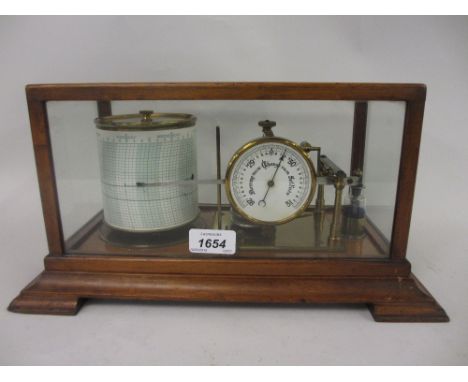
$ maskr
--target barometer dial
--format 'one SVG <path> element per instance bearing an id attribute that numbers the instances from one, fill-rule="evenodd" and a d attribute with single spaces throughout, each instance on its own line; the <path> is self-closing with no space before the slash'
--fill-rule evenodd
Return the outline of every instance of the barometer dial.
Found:
<path id="1" fill-rule="evenodd" d="M 261 224 L 278 224 L 288 222 L 302 213 L 310 204 L 316 188 L 316 174 L 312 163 L 302 148 L 294 142 L 277 137 L 263 138 L 249 142 L 236 152 L 228 165 L 226 177 L 226 188 L 228 198 L 233 208 L 242 216 L 250 221 Z"/>

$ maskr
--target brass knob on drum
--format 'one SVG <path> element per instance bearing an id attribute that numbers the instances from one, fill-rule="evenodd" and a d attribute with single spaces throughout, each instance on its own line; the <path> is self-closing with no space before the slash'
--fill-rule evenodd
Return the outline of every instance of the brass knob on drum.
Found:
<path id="1" fill-rule="evenodd" d="M 152 118 L 151 118 L 154 112 L 155 111 L 149 110 L 143 110 L 139 111 L 139 113 L 142 117 L 141 122 L 151 122 L 152 120 Z"/>

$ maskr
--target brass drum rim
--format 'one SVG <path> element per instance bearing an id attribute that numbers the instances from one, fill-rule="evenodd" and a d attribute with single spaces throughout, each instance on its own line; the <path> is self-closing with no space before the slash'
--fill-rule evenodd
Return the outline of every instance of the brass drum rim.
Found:
<path id="1" fill-rule="evenodd" d="M 316 191 L 317 185 L 317 177 L 315 168 L 310 158 L 300 145 L 290 140 L 280 137 L 262 137 L 250 141 L 245 144 L 234 153 L 228 164 L 225 179 L 225 188 L 227 197 L 233 209 L 244 218 L 253 223 L 265 225 L 274 225 L 283 224 L 291 221 L 298 217 L 308 208 L 312 201 Z M 298 152 L 305 160 L 310 171 L 311 179 L 311 189 L 308 197 L 297 211 L 286 218 L 274 221 L 265 221 L 259 220 L 249 215 L 242 210 L 236 202 L 231 192 L 231 176 L 235 165 L 241 156 L 250 149 L 260 144 L 269 143 L 269 142 L 280 143 L 285 145 Z"/>
<path id="2" fill-rule="evenodd" d="M 148 117 L 155 118 L 172 118 L 174 121 L 165 121 L 164 123 L 153 120 L 146 121 L 144 122 L 140 120 L 135 122 L 118 123 L 119 120 L 131 119 L 133 118 L 137 119 L 143 116 L 140 114 L 132 114 L 114 115 L 96 118 L 94 121 L 97 129 L 113 131 L 141 131 L 164 130 L 176 129 L 195 126 L 196 122 L 196 118 L 193 114 L 179 113 L 153 113 Z"/>

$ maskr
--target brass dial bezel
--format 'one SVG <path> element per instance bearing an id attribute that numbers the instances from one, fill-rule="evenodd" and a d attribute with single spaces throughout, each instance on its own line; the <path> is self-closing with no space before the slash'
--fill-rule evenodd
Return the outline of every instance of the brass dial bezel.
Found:
<path id="1" fill-rule="evenodd" d="M 315 168 L 313 163 L 308 155 L 300 145 L 290 140 L 280 137 L 263 137 L 249 141 L 245 144 L 234 153 L 227 166 L 225 182 L 226 195 L 233 209 L 242 217 L 253 223 L 267 225 L 277 225 L 287 223 L 301 215 L 309 206 L 311 203 L 315 194 L 317 186 L 317 177 Z M 231 178 L 234 167 L 241 156 L 246 152 L 256 146 L 265 143 L 277 143 L 285 145 L 297 152 L 303 157 L 309 169 L 310 173 L 311 189 L 307 198 L 298 210 L 286 218 L 273 221 L 263 221 L 255 218 L 246 213 L 237 203 L 231 192 Z"/>

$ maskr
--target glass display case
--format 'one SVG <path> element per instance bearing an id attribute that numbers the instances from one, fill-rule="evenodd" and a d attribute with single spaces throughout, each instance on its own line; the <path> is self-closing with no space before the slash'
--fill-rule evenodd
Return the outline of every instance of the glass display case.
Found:
<path id="1" fill-rule="evenodd" d="M 85 298 L 252 302 L 367 303 L 377 321 L 446 321 L 446 313 L 411 273 L 406 253 L 425 95 L 425 85 L 406 84 L 221 83 L 159 84 L 116 84 L 28 85 L 27 94 L 49 249 L 44 272 L 13 301 L 9 309 L 17 312 L 71 314 L 76 313 Z M 208 250 L 193 247 L 207 245 L 207 240 L 189 241 L 190 232 L 209 233 L 221 237 Z M 232 231 L 235 238 L 228 250 L 222 235 Z"/>

